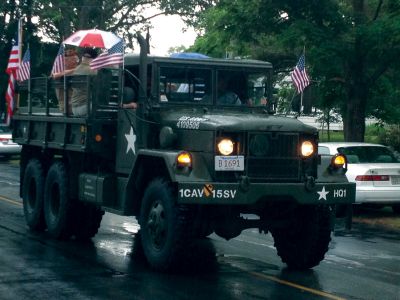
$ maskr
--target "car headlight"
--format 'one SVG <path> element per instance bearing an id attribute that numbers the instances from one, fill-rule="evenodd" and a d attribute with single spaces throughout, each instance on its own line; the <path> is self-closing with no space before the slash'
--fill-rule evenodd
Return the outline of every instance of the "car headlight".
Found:
<path id="1" fill-rule="evenodd" d="M 310 141 L 304 141 L 301 145 L 301 152 L 302 156 L 307 157 L 311 156 L 314 152 L 314 146 L 312 142 Z"/>
<path id="2" fill-rule="evenodd" d="M 218 144 L 218 150 L 220 154 L 225 155 L 229 155 L 233 152 L 234 148 L 234 144 L 232 140 L 225 138 L 227 139 L 222 139 Z"/>

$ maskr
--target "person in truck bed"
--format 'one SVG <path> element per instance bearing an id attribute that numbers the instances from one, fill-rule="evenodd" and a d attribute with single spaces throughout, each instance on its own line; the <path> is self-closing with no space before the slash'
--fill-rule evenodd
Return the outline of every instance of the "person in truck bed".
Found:
<path id="1" fill-rule="evenodd" d="M 90 63 L 97 55 L 96 49 L 90 48 L 85 48 L 83 52 L 80 64 L 74 69 L 65 70 L 64 72 L 57 73 L 53 75 L 54 80 L 63 76 L 84 75 L 96 75 L 98 71 L 90 69 Z M 76 87 L 72 87 L 71 103 L 72 107 L 72 114 L 75 116 L 83 116 L 87 115 L 87 97 L 88 93 L 86 85 Z"/>

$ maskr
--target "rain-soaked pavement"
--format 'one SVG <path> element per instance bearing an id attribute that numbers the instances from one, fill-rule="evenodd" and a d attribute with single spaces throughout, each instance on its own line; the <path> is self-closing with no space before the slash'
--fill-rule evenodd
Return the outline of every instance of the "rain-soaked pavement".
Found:
<path id="1" fill-rule="evenodd" d="M 188 299 L 388 299 L 400 300 L 400 233 L 356 224 L 351 232 L 344 230 L 342 224 L 338 224 L 325 260 L 311 271 L 297 272 L 286 269 L 277 255 L 270 235 L 260 235 L 257 230 L 248 230 L 238 237 L 228 242 L 213 235 L 189 249 L 185 265 L 175 273 L 165 274 L 152 271 L 146 264 L 134 238 L 139 228 L 134 218 L 106 214 L 99 232 L 90 244 L 76 241 L 54 241 L 45 234 L 35 234 L 27 231 L 22 211 L 21 201 L 18 196 L 18 167 L 15 162 L 0 161 L 0 299 Z"/>

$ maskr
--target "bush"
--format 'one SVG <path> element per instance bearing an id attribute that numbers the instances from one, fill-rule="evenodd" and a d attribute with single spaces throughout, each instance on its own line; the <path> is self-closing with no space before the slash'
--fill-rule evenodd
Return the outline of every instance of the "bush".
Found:
<path id="1" fill-rule="evenodd" d="M 392 147 L 395 151 L 400 151 L 400 125 L 387 125 L 389 126 L 385 126 L 385 130 L 379 132 L 379 143 Z"/>

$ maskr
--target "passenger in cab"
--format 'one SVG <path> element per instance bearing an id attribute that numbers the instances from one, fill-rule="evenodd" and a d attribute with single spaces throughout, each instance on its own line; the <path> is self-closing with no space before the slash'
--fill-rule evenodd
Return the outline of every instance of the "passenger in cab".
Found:
<path id="1" fill-rule="evenodd" d="M 232 82 L 232 78 L 224 77 L 226 76 L 222 76 L 218 78 L 217 93 L 217 104 L 222 105 L 241 105 L 242 103 L 238 95 L 233 91 Z"/>

